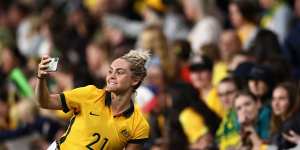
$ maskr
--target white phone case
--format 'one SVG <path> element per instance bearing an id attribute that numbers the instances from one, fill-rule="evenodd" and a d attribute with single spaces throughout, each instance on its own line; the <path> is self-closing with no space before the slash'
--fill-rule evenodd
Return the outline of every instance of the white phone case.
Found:
<path id="1" fill-rule="evenodd" d="M 51 61 L 49 62 L 47 71 L 52 72 L 57 71 L 57 67 L 59 59 L 58 57 L 51 58 Z"/>

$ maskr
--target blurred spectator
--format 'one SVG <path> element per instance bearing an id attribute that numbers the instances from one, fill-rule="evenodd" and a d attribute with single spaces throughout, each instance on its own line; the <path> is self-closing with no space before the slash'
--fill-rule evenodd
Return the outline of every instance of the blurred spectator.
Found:
<path id="1" fill-rule="evenodd" d="M 265 13 L 264 11 L 261 21 L 262 28 L 263 27 L 269 29 L 274 32 L 276 33 L 279 38 L 280 43 L 284 43 L 283 42 L 289 30 L 290 25 L 292 17 L 292 11 L 286 2 L 287 1 L 281 0 L 259 0 L 260 4 L 261 7 L 265 9 Z"/>
<path id="2" fill-rule="evenodd" d="M 201 47 L 202 51 L 202 55 L 205 56 L 206 56 L 211 59 L 213 63 L 214 63 L 220 60 L 220 56 L 218 46 L 215 44 L 206 44 Z M 199 55 L 198 53 L 197 55 Z"/>
<path id="3" fill-rule="evenodd" d="M 0 55 L 2 52 L 2 48 L 6 47 L 10 45 L 13 45 L 15 41 L 14 40 L 13 34 L 12 34 L 10 29 L 9 31 L 9 28 L 0 25 Z"/>
<path id="4" fill-rule="evenodd" d="M 257 6 L 256 6 L 254 1 L 246 0 L 234 0 L 229 4 L 229 8 L 230 18 L 231 23 L 237 31 L 238 35 L 240 39 L 244 50 L 248 50 L 247 49 L 253 40 L 255 38 L 258 31 L 257 22 L 257 15 L 258 11 Z"/>
<path id="5" fill-rule="evenodd" d="M 190 63 L 189 60 L 191 56 L 192 52 L 189 41 L 184 40 L 178 40 L 173 43 L 171 49 L 172 47 L 172 52 L 174 52 L 176 56 L 175 61 L 176 59 L 175 64 L 176 62 L 175 66 L 178 66 L 175 68 L 177 74 L 180 74 L 180 78 L 178 75 L 177 79 L 178 78 L 183 81 L 190 83 L 191 81 L 190 77 L 189 64 Z"/>
<path id="6" fill-rule="evenodd" d="M 111 27 L 115 29 L 117 29 L 124 34 L 124 36 L 128 37 L 129 38 L 135 38 L 139 36 L 140 32 L 142 32 L 143 29 L 145 25 L 143 22 L 134 20 L 130 20 L 121 16 L 114 14 L 110 14 L 108 15 L 104 15 L 102 18 L 103 22 L 105 26 Z"/>
<path id="7" fill-rule="evenodd" d="M 270 69 L 272 73 L 272 77 L 274 84 L 274 85 L 280 82 L 289 81 L 287 80 L 292 80 L 291 66 L 282 56 L 276 55 L 278 56 L 274 56 L 268 55 L 270 56 L 272 56 L 267 59 L 266 58 L 262 64 L 262 65 L 266 66 Z"/>
<path id="8" fill-rule="evenodd" d="M 300 32 L 300 0 L 295 0 L 294 8 L 295 16 L 295 23 L 288 34 L 284 44 L 284 53 L 286 57 L 291 65 L 293 70 L 292 71 L 294 78 L 300 79 L 300 51 L 299 46 L 300 40 L 299 36 Z"/>
<path id="9" fill-rule="evenodd" d="M 29 97 L 33 96 L 33 91 L 28 82 L 23 72 L 20 67 L 20 64 L 24 64 L 24 62 L 22 62 L 23 57 L 20 53 L 17 48 L 4 47 L 2 50 L 1 61 L 1 70 L 4 74 L 6 76 L 7 82 L 8 80 L 10 84 L 8 85 L 12 85 L 12 89 L 9 90 L 11 90 L 15 89 L 16 94 L 20 94 L 18 95 L 24 97 Z"/>
<path id="10" fill-rule="evenodd" d="M 162 0 L 145 0 L 144 7 L 144 9 L 142 11 L 142 15 L 144 18 L 146 24 L 151 25 L 155 25 L 162 26 L 163 24 L 164 19 L 163 17 L 165 10 L 166 12 L 167 7 Z"/>
<path id="11" fill-rule="evenodd" d="M 200 94 L 200 97 L 204 99 L 203 100 L 207 101 L 207 96 L 212 87 L 211 80 L 212 75 L 213 63 L 208 57 L 204 56 L 194 56 L 192 59 L 192 61 L 189 68 L 190 70 L 191 80 L 194 87 L 199 90 Z"/>
<path id="12" fill-rule="evenodd" d="M 29 8 L 26 4 L 20 3 L 22 2 L 13 1 L 10 5 L 7 11 L 7 17 L 8 27 L 13 31 L 17 30 L 16 29 L 24 18 L 30 13 L 30 6 Z"/>
<path id="13" fill-rule="evenodd" d="M 31 57 L 40 57 L 46 54 L 50 54 L 52 46 L 51 44 L 52 44 L 48 26 L 46 22 L 39 16 L 30 16 L 23 20 L 20 24 L 17 30 L 17 43 L 21 53 L 28 58 Z"/>
<path id="14" fill-rule="evenodd" d="M 187 136 L 186 134 L 185 136 L 184 130 L 179 120 L 178 115 L 177 113 L 172 112 L 168 117 L 168 119 L 166 123 L 166 130 L 167 142 L 166 149 L 182 150 L 186 150 L 191 149 L 190 145 L 189 147 L 189 142 Z"/>
<path id="15" fill-rule="evenodd" d="M 238 91 L 238 88 L 233 78 L 227 77 L 220 81 L 220 82 L 218 86 L 218 95 L 226 111 L 226 113 L 217 131 L 216 136 L 220 150 L 225 150 L 236 147 L 239 144 L 240 140 L 238 125 L 238 122 L 236 113 L 234 110 L 233 106 L 234 100 L 237 95 Z"/>
<path id="16" fill-rule="evenodd" d="M 52 18 L 56 20 L 52 20 L 51 31 L 56 51 L 57 50 L 59 51 L 55 53 L 61 53 L 61 57 L 70 64 L 70 69 L 75 69 L 78 67 L 84 67 L 86 61 L 85 58 L 85 49 L 94 32 L 95 32 L 98 25 L 96 21 L 92 19 L 85 8 L 81 4 L 75 5 L 76 6 L 70 8 L 66 10 L 68 12 L 64 15 L 60 16 L 57 14 Z M 76 74 L 78 72 L 73 72 Z"/>
<path id="17" fill-rule="evenodd" d="M 215 87 L 212 84 L 212 77 L 213 63 L 208 57 L 204 56 L 194 56 L 189 68 L 190 69 L 190 73 L 191 83 L 198 92 L 199 98 L 211 109 L 221 117 L 225 116 L 224 115 L 224 109 L 217 95 L 217 91 Z"/>
<path id="18" fill-rule="evenodd" d="M 191 44 L 192 49 L 194 54 L 202 54 L 202 46 L 206 44 L 216 44 L 220 35 L 222 28 L 219 22 L 216 17 L 218 12 L 216 5 L 214 0 L 206 1 L 208 0 L 182 0 L 182 3 L 185 15 L 186 15 L 187 19 L 191 21 L 194 25 L 190 32 L 188 36 L 188 39 Z"/>
<path id="19" fill-rule="evenodd" d="M 10 130 L 4 130 L 0 131 L 0 141 L 6 141 L 6 146 L 7 144 L 8 149 L 14 150 L 15 149 L 22 149 L 26 150 L 27 149 L 33 149 L 33 147 L 36 147 L 36 149 L 44 149 L 48 147 L 48 143 L 52 142 L 58 135 L 56 135 L 61 128 L 61 125 L 57 122 L 53 120 L 43 117 L 39 115 L 38 109 L 32 101 L 26 100 L 21 100 L 17 105 L 17 110 L 21 120 L 21 124 L 16 129 Z M 38 143 L 33 144 L 32 141 L 38 141 Z"/>
<path id="20" fill-rule="evenodd" d="M 166 105 L 165 101 L 165 97 L 167 86 L 162 68 L 160 66 L 156 65 L 151 65 L 153 66 L 149 66 L 147 73 L 148 74 L 145 80 L 144 86 L 150 89 L 153 94 L 154 97 L 152 99 L 150 105 L 146 106 L 145 109 L 146 112 L 155 111 L 161 112 Z"/>
<path id="21" fill-rule="evenodd" d="M 272 74 L 271 69 L 265 66 L 257 65 L 251 69 L 249 76 L 248 85 L 248 87 L 251 93 L 255 95 L 256 98 L 258 103 L 260 103 L 265 106 L 269 105 L 271 100 L 272 91 L 275 84 L 273 78 L 272 79 Z"/>
<path id="22" fill-rule="evenodd" d="M 244 85 L 248 85 L 249 75 L 252 69 L 252 68 L 256 65 L 252 62 L 247 61 L 249 62 L 244 62 L 238 65 L 236 69 L 232 71 L 231 70 L 230 76 L 232 76 L 235 80 L 239 89 L 244 89 L 248 87 Z"/>
<path id="23" fill-rule="evenodd" d="M 257 62 L 261 63 L 262 62 L 277 55 L 281 52 L 281 47 L 276 35 L 271 31 L 258 27 L 258 7 L 254 1 L 244 0 L 236 0 L 231 2 L 229 8 L 231 16 L 230 18 L 232 24 L 236 29 L 240 39 L 242 43 L 243 49 L 245 51 L 249 51 L 253 55 Z"/>
<path id="24" fill-rule="evenodd" d="M 92 16 L 94 16 L 94 17 L 99 19 L 104 13 L 108 12 L 110 8 L 109 9 L 110 4 L 109 6 L 109 1 L 107 0 L 83 0 L 83 3 L 87 8 Z"/>
<path id="25" fill-rule="evenodd" d="M 141 104 L 141 100 L 145 99 L 146 96 L 148 96 L 147 93 L 150 94 L 149 99 L 145 101 L 143 105 L 139 105 L 141 108 L 144 114 L 148 116 L 148 120 L 151 127 L 150 139 L 150 143 L 148 144 L 158 144 L 158 139 L 162 139 L 166 136 L 165 133 L 166 128 L 165 126 L 168 119 L 168 111 L 171 106 L 171 103 L 167 95 L 168 95 L 167 90 L 167 86 L 162 68 L 160 66 L 156 65 L 150 65 L 147 71 L 147 76 L 143 87 L 138 89 L 138 92 L 142 92 L 143 91 L 145 93 L 137 93 L 145 98 L 138 100 L 137 101 L 138 104 Z M 163 141 L 161 142 L 165 142 L 167 141 Z M 146 88 L 143 90 L 141 89 Z"/>
<path id="26" fill-rule="evenodd" d="M 300 113 L 299 108 L 299 90 L 296 85 L 290 82 L 285 82 L 276 86 L 276 87 L 273 92 L 272 105 L 272 112 L 273 112 L 271 128 L 272 134 L 272 143 L 270 144 L 275 144 L 278 148 L 279 149 L 289 149 L 295 146 L 296 143 L 292 143 L 287 140 L 283 137 L 283 133 L 289 135 L 291 130 L 296 134 L 300 134 L 300 131 L 298 127 L 300 126 L 300 122 L 299 117 Z"/>
<path id="27" fill-rule="evenodd" d="M 223 105 L 227 113 L 231 110 L 233 106 L 233 102 L 236 95 L 238 91 L 239 90 L 235 80 L 234 79 L 230 77 L 225 77 L 227 78 L 222 79 L 218 86 L 218 94 L 219 98 Z"/>
<path id="28" fill-rule="evenodd" d="M 144 20 L 144 23 L 146 26 L 153 25 L 161 26 L 164 33 L 169 41 L 173 42 L 171 41 L 186 39 L 189 30 L 187 25 L 186 24 L 185 19 L 182 13 L 181 12 L 181 7 L 177 1 L 152 0 L 145 0 L 144 3 L 140 2 L 141 3 L 140 10 L 142 16 Z"/>
<path id="29" fill-rule="evenodd" d="M 107 73 L 109 68 L 110 56 L 111 51 L 110 46 L 107 40 L 103 39 L 96 39 L 88 44 L 86 48 L 86 54 L 87 68 L 81 68 L 82 72 L 82 74 L 74 79 L 75 81 L 75 87 L 92 84 L 98 87 L 99 88 L 103 88 L 105 85 L 105 77 Z"/>
<path id="30" fill-rule="evenodd" d="M 168 47 L 167 40 L 160 27 L 158 26 L 147 26 L 141 34 L 137 42 L 137 47 L 140 48 L 144 49 L 148 49 L 152 51 L 152 56 L 150 60 L 149 65 L 160 65 L 162 68 L 167 80 L 171 80 L 175 75 L 174 63 L 175 56 L 173 52 Z"/>
<path id="31" fill-rule="evenodd" d="M 161 93 L 165 92 L 167 84 L 166 86 L 166 83 L 164 73 L 161 67 L 157 65 L 153 65 L 149 66 L 147 73 L 148 76 L 146 77 L 144 85 L 146 86 L 153 91 L 154 94 L 155 92 L 155 95 L 159 95 Z"/>
<path id="32" fill-rule="evenodd" d="M 174 4 L 169 4 L 168 9 L 168 11 L 166 11 L 164 24 L 163 25 L 163 29 L 166 36 L 168 40 L 169 41 L 173 42 L 177 40 L 186 40 L 186 39 L 188 35 L 189 29 L 186 23 L 186 18 L 185 20 L 184 16 L 181 11 L 181 6 L 179 6 L 179 2 L 173 1 Z"/>
<path id="33" fill-rule="evenodd" d="M 8 129 L 10 128 L 10 124 L 9 111 L 10 110 L 8 102 L 8 96 L 7 89 L 4 88 L 6 87 L 1 87 L 2 91 L 1 89 L 0 96 L 0 131 L 3 130 Z"/>
<path id="34" fill-rule="evenodd" d="M 204 102 L 197 97 L 198 93 L 196 89 L 189 85 L 181 84 L 177 84 L 170 89 L 170 93 L 172 98 L 172 107 L 176 109 L 179 113 L 179 120 L 183 128 L 183 130 L 187 137 L 190 144 L 190 149 L 210 149 L 214 147 L 214 136 L 219 125 L 221 120 Z"/>
<path id="35" fill-rule="evenodd" d="M 278 40 L 276 34 L 268 30 L 263 29 L 259 29 L 255 37 L 249 46 L 249 50 L 255 58 L 256 62 L 261 63 L 263 63 L 274 57 L 279 55 L 282 53 L 281 46 Z"/>
<path id="36" fill-rule="evenodd" d="M 134 42 L 136 41 L 131 41 L 130 39 L 126 37 L 125 32 L 119 28 L 118 28 L 113 25 L 108 24 L 104 23 L 102 30 L 99 31 L 101 35 L 103 33 L 104 36 L 108 41 L 112 50 L 113 50 L 112 54 L 113 54 L 112 58 L 116 58 L 128 52 L 128 49 L 132 49 L 134 46 Z"/>
<path id="37" fill-rule="evenodd" d="M 229 65 L 232 61 L 234 56 L 242 49 L 240 40 L 238 36 L 234 30 L 226 30 L 222 32 L 222 33 L 219 40 L 219 46 L 218 44 L 220 56 L 220 60 L 219 60 L 214 64 L 213 75 L 213 83 L 214 85 L 218 85 L 219 81 L 221 80 L 228 75 Z"/>
<path id="38" fill-rule="evenodd" d="M 240 133 L 240 138 L 241 146 L 242 148 L 251 149 L 259 149 L 261 146 L 261 139 L 266 140 L 269 136 L 269 132 L 270 116 L 268 116 L 266 112 L 268 108 L 264 107 L 261 107 L 260 103 L 259 103 L 254 95 L 249 92 L 245 91 L 246 92 L 239 92 L 234 102 L 234 107 L 237 113 L 239 125 Z"/>

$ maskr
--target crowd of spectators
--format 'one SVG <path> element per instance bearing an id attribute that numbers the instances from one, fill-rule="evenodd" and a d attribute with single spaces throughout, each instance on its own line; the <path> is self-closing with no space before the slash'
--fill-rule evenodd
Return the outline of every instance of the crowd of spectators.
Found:
<path id="1" fill-rule="evenodd" d="M 50 143 L 59 138 L 64 132 L 72 113 L 41 109 L 34 103 L 37 66 L 42 55 L 47 55 L 59 58 L 58 70 L 50 74 L 48 85 L 50 91 L 56 93 L 92 84 L 100 88 L 105 88 L 105 77 L 111 61 L 132 49 L 147 49 L 151 51 L 151 58 L 147 65 L 148 72 L 145 81 L 136 92 L 135 101 L 149 122 L 151 131 L 150 138 L 144 145 L 144 150 L 183 150 L 187 149 L 198 150 L 232 150 L 249 149 L 258 150 L 295 149 L 300 148 L 300 0 L 0 0 L 0 150 L 34 150 L 47 149 Z"/>

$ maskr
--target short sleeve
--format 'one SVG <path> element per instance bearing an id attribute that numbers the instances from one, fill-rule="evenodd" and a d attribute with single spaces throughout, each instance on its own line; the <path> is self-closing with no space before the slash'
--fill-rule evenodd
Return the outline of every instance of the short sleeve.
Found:
<path id="1" fill-rule="evenodd" d="M 133 132 L 133 136 L 132 137 L 128 142 L 129 143 L 138 144 L 142 144 L 144 143 L 149 139 L 150 129 L 148 122 L 143 118 L 139 124 L 138 124 L 136 128 Z"/>
<path id="2" fill-rule="evenodd" d="M 78 88 L 68 91 L 66 91 L 60 94 L 60 98 L 63 110 L 66 114 L 70 109 L 74 110 L 74 112 L 79 112 L 83 103 L 89 101 L 87 100 L 92 100 L 95 95 L 97 95 L 97 89 L 95 86 L 91 85 L 87 86 Z"/>

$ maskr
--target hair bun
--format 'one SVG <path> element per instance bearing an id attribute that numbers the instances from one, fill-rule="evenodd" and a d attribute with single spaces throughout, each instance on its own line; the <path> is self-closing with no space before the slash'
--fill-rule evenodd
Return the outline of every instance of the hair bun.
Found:
<path id="1" fill-rule="evenodd" d="M 149 50 L 139 49 L 135 50 L 130 50 L 126 55 L 125 53 L 124 57 L 134 57 L 143 62 L 140 63 L 146 64 L 146 62 L 150 59 L 150 55 L 151 55 Z"/>
<path id="2" fill-rule="evenodd" d="M 145 66 L 147 62 L 150 58 L 150 51 L 148 50 L 139 49 L 137 50 L 131 50 L 120 58 L 127 60 L 130 64 L 131 64 L 130 69 L 134 75 L 134 76 L 139 77 L 140 77 L 141 80 L 140 80 L 139 84 L 138 84 L 133 88 L 136 89 L 139 87 L 146 75 L 147 74 Z"/>

